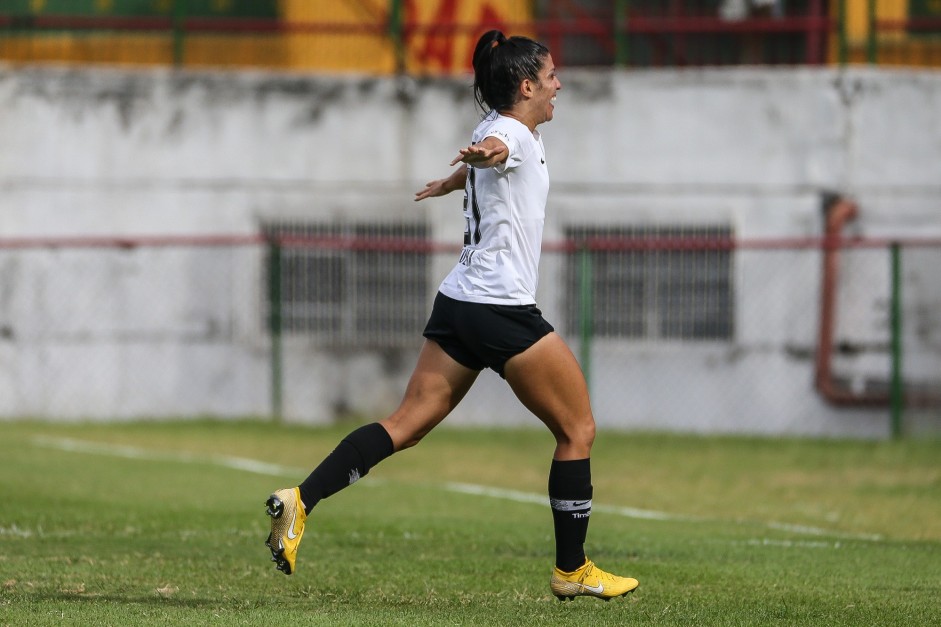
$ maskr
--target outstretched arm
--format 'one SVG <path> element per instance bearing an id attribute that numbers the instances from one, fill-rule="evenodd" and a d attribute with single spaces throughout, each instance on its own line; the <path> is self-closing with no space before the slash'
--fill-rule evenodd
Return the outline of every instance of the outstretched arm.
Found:
<path id="1" fill-rule="evenodd" d="M 451 162 L 452 166 L 462 162 L 462 166 L 446 178 L 434 180 L 427 183 L 424 189 L 416 192 L 414 200 L 419 201 L 427 198 L 441 196 L 463 188 L 466 180 L 468 165 L 478 168 L 485 168 L 492 167 L 505 161 L 509 155 L 509 151 L 505 143 L 493 136 L 488 136 L 482 141 L 459 150 L 459 155 Z"/>
<path id="2" fill-rule="evenodd" d="M 442 196 L 464 187 L 466 179 L 467 165 L 463 165 L 446 178 L 429 181 L 422 190 L 416 192 L 414 200 L 419 201 L 431 197 Z"/>
<path id="3" fill-rule="evenodd" d="M 479 168 L 489 168 L 505 161 L 509 155 L 509 150 L 505 143 L 499 139 L 493 136 L 488 136 L 481 141 L 465 148 L 459 150 L 459 154 L 451 163 L 451 165 L 461 162 Z"/>

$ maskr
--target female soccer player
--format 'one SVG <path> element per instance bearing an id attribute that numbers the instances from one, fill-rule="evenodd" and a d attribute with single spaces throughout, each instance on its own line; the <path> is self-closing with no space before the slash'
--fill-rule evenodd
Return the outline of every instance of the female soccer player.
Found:
<path id="1" fill-rule="evenodd" d="M 556 94 L 562 88 L 547 47 L 533 40 L 493 31 L 481 36 L 473 56 L 475 100 L 486 114 L 473 132 L 471 145 L 461 149 L 451 165 L 462 164 L 448 177 L 430 182 L 414 196 L 416 201 L 464 189 L 465 243 L 457 264 L 441 284 L 424 335 L 426 340 L 400 406 L 384 420 L 359 428 L 348 435 L 298 487 L 278 490 L 266 502 L 272 528 L 266 543 L 279 570 L 292 575 L 307 516 L 319 501 L 354 483 L 385 458 L 417 443 L 454 409 L 486 366 L 503 376 L 521 402 L 549 428 L 557 442 L 549 474 L 548 489 L 555 530 L 556 556 L 549 587 L 560 600 L 583 595 L 607 599 L 634 591 L 639 581 L 604 572 L 585 556 L 584 545 L 593 500 L 589 457 L 596 430 L 585 380 L 574 355 L 535 305 L 538 267 L 549 182 L 544 146 L 537 126 L 552 119 Z"/>

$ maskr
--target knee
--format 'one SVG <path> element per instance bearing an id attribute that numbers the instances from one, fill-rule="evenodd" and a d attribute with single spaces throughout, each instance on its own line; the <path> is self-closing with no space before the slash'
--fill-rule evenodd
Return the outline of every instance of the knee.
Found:
<path id="1" fill-rule="evenodd" d="M 575 440 L 579 444 L 589 450 L 591 449 L 596 435 L 596 426 L 593 418 L 589 416 L 587 420 L 583 421 L 577 426 Z"/>
<path id="2" fill-rule="evenodd" d="M 557 434 L 558 444 L 577 449 L 586 453 L 591 450 L 596 434 L 596 429 L 594 419 L 590 415 L 585 418 L 571 423 L 566 426 L 562 433 Z"/>

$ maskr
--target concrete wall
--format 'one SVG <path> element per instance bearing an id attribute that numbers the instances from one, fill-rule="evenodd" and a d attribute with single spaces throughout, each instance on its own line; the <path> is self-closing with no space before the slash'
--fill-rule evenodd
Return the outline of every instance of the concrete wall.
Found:
<path id="1" fill-rule="evenodd" d="M 426 181 L 443 175 L 476 121 L 468 79 L 424 81 L 371 78 L 0 66 L 0 239 L 32 236 L 253 234 L 270 219 L 427 220 L 436 241 L 455 243 L 462 227 L 457 196 L 414 204 L 410 197 Z M 820 194 L 827 189 L 855 198 L 863 212 L 850 231 L 864 236 L 941 236 L 941 73 L 863 69 L 733 70 L 622 73 L 565 71 L 554 120 L 543 127 L 552 178 L 546 240 L 558 240 L 569 224 L 730 224 L 739 239 L 816 236 L 821 233 Z M 811 389 L 820 260 L 812 255 L 775 257 L 786 273 L 760 266 L 754 253 L 736 257 L 738 329 L 732 343 L 708 346 L 605 343 L 594 348 L 593 400 L 600 425 L 616 427 L 766 433 L 881 435 L 887 431 L 886 410 L 834 409 Z M 268 405 L 266 350 L 256 338 L 260 314 L 239 312 L 230 295 L 256 280 L 260 251 L 236 253 L 196 290 L 218 289 L 219 310 L 201 317 L 182 302 L 167 305 L 143 327 L 162 330 L 161 368 L 152 367 L 153 351 L 113 339 L 109 370 L 71 374 L 65 365 L 54 373 L 76 392 L 51 394 L 43 385 L 58 345 L 39 358 L 29 345 L 28 323 L 58 306 L 33 297 L 51 277 L 35 270 L 62 251 L 32 252 L 29 264 L 6 250 L 0 260 L 5 293 L 0 306 L 0 387 L 0 416 L 123 417 L 204 413 L 227 415 L 264 413 Z M 394 406 L 412 366 L 414 350 L 392 356 L 344 355 L 298 344 L 287 347 L 286 368 L 305 374 L 289 381 L 285 411 L 292 421 L 329 421 L 337 409 L 379 414 Z M 496 375 L 485 374 L 451 420 L 468 424 L 533 423 Z M 885 303 L 867 292 L 849 310 L 850 332 L 861 341 L 885 336 L 871 318 Z M 550 320 L 559 320 L 564 306 L 560 264 L 546 257 L 539 303 Z M 919 290 L 913 310 L 931 311 L 941 298 L 930 259 L 906 279 Z M 855 283 L 885 279 L 884 261 L 875 257 L 855 266 Z M 922 316 L 923 337 L 937 348 L 941 323 L 927 313 Z M 846 358 L 843 369 L 884 368 L 884 361 Z M 196 359 L 206 381 L 180 383 Z M 941 358 L 929 350 L 922 371 L 941 372 Z M 454 260 L 442 255 L 434 262 L 435 284 Z M 126 290 L 132 290 L 134 270 L 125 267 Z"/>

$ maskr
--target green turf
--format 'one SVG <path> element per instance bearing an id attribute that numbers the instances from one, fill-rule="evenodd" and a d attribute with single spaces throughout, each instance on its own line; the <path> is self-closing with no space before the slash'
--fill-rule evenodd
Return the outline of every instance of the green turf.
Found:
<path id="1" fill-rule="evenodd" d="M 268 530 L 262 502 L 273 488 L 296 484 L 348 429 L 302 429 L 254 423 L 195 422 L 94 425 L 0 423 L 0 622 L 11 625 L 206 625 L 741 625 L 941 625 L 941 440 L 878 442 L 722 438 L 600 433 L 593 456 L 595 501 L 588 552 L 602 567 L 639 578 L 641 586 L 634 595 L 607 603 L 585 598 L 563 604 L 550 595 L 547 583 L 553 555 L 550 512 L 544 504 L 527 502 L 528 495 L 543 496 L 553 441 L 544 431 L 436 429 L 418 448 L 393 457 L 358 484 L 319 505 L 300 550 L 299 572 L 290 578 L 276 572 L 262 543 Z M 279 463 L 288 468 L 240 470 L 234 457 Z M 516 491 L 494 495 L 464 494 L 454 483 Z"/>

